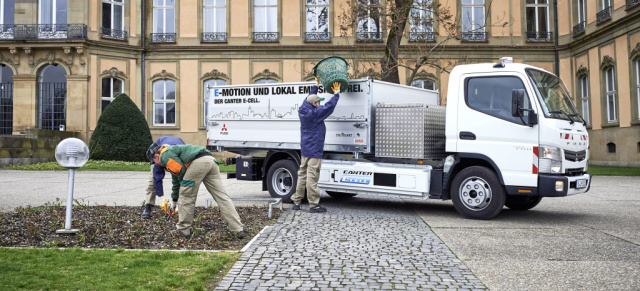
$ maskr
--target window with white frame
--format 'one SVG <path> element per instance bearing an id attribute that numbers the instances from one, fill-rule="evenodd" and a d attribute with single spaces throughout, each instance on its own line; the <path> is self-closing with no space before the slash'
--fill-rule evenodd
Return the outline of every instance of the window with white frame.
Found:
<path id="1" fill-rule="evenodd" d="M 226 0 L 204 0 L 203 5 L 203 41 L 226 41 Z"/>
<path id="2" fill-rule="evenodd" d="M 259 79 L 255 81 L 255 84 L 265 84 L 278 83 L 278 81 L 273 79 L 263 78 L 264 79 Z"/>
<path id="3" fill-rule="evenodd" d="M 381 11 L 380 0 L 358 0 L 358 18 L 357 35 L 357 39 L 361 41 L 379 41 L 382 39 L 381 30 Z"/>
<path id="4" fill-rule="evenodd" d="M 462 39 L 466 41 L 486 41 L 485 26 L 485 0 L 462 0 L 462 17 Z"/>
<path id="5" fill-rule="evenodd" d="M 526 0 L 526 11 L 527 33 L 527 39 L 532 40 L 550 40 L 551 38 L 549 30 L 549 7 L 548 0 Z"/>
<path id="6" fill-rule="evenodd" d="M 209 79 L 204 82 L 204 126 L 206 127 L 209 100 L 211 96 L 210 93 L 210 89 L 214 87 L 227 85 L 227 81 L 220 79 Z"/>
<path id="7" fill-rule="evenodd" d="M 0 32 L 13 31 L 14 18 L 15 12 L 15 0 L 0 0 Z M 0 36 L 0 39 L 2 39 L 2 36 Z"/>
<path id="8" fill-rule="evenodd" d="M 417 79 L 419 80 L 414 80 L 411 84 L 411 86 L 419 88 L 427 89 L 431 90 L 435 90 L 435 82 L 431 80 L 427 79 Z"/>
<path id="9" fill-rule="evenodd" d="M 607 119 L 609 123 L 617 122 L 616 107 L 616 99 L 615 80 L 614 67 L 610 67 L 605 70 L 605 81 L 606 99 Z"/>
<path id="10" fill-rule="evenodd" d="M 579 78 L 580 94 L 581 94 L 582 116 L 584 120 L 585 120 L 587 124 L 591 124 L 590 120 L 589 87 L 588 76 L 584 75 Z"/>
<path id="11" fill-rule="evenodd" d="M 103 112 L 106 108 L 119 94 L 124 93 L 124 84 L 123 80 L 116 78 L 107 77 L 102 79 L 102 105 L 101 112 Z"/>
<path id="12" fill-rule="evenodd" d="M 254 41 L 265 41 L 269 42 L 278 40 L 277 25 L 277 0 L 254 0 Z"/>
<path id="13" fill-rule="evenodd" d="M 153 106 L 154 126 L 171 126 L 175 125 L 176 119 L 176 85 L 174 80 L 158 80 L 153 82 Z"/>
<path id="14" fill-rule="evenodd" d="M 640 119 L 640 58 L 635 62 L 636 64 L 636 81 L 637 89 L 636 94 L 638 106 L 638 119 Z"/>
<path id="15" fill-rule="evenodd" d="M 305 27 L 306 31 L 305 40 L 310 41 L 329 41 L 329 0 L 306 0 L 306 23 Z"/>
<path id="16" fill-rule="evenodd" d="M 153 0 L 153 33 L 152 42 L 175 42 L 175 0 Z"/>
<path id="17" fill-rule="evenodd" d="M 432 0 L 415 0 L 411 9 L 410 14 L 410 28 L 409 41 L 434 41 L 432 11 Z"/>
<path id="18" fill-rule="evenodd" d="M 67 0 L 39 0 L 39 18 L 40 30 L 66 30 L 67 18 Z"/>
<path id="19" fill-rule="evenodd" d="M 578 16 L 577 14 L 578 20 L 577 18 L 578 23 L 581 23 L 586 21 L 586 11 L 585 0 L 577 0 L 577 4 Z"/>
<path id="20" fill-rule="evenodd" d="M 124 39 L 127 37 L 124 33 L 124 0 L 102 0 L 102 35 L 103 37 L 119 39 Z"/>

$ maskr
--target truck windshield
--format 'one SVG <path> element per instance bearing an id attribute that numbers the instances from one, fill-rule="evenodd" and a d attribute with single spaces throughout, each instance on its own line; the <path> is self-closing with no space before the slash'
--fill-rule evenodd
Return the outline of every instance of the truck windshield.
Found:
<path id="1" fill-rule="evenodd" d="M 564 119 L 572 122 L 577 121 L 581 122 L 581 118 L 577 112 L 568 91 L 560 79 L 552 74 L 528 68 L 527 73 L 534 86 L 535 90 L 544 112 L 545 116 L 549 118 Z"/>

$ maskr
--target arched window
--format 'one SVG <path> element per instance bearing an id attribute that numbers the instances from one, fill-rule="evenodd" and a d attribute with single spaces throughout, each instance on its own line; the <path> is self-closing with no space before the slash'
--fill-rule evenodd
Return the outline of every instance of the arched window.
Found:
<path id="1" fill-rule="evenodd" d="M 414 80 L 411 84 L 411 86 L 425 89 L 434 90 L 435 90 L 435 82 L 431 80 L 427 79 L 417 79 L 419 80 Z"/>
<path id="2" fill-rule="evenodd" d="M 204 126 L 206 127 L 207 118 L 209 101 L 211 88 L 218 86 L 222 86 L 227 85 L 227 81 L 226 81 L 222 79 L 209 79 L 204 82 Z"/>
<path id="3" fill-rule="evenodd" d="M 154 117 L 153 126 L 174 126 L 176 121 L 176 83 L 172 80 L 164 79 L 162 80 L 157 80 L 153 82 L 153 115 Z"/>
<path id="4" fill-rule="evenodd" d="M 262 78 L 264 79 L 259 79 L 255 81 L 255 84 L 265 84 L 278 83 L 278 81 L 273 79 Z"/>
<path id="5" fill-rule="evenodd" d="M 607 149 L 608 153 L 616 153 L 616 144 L 614 143 L 608 143 L 607 145 Z"/>
<path id="6" fill-rule="evenodd" d="M 13 128 L 13 71 L 7 66 L 3 64 L 0 68 L 0 135 L 11 135 Z"/>
<path id="7" fill-rule="evenodd" d="M 119 94 L 124 93 L 124 81 L 117 78 L 107 77 L 102 79 L 102 113 L 105 109 Z"/>
<path id="8" fill-rule="evenodd" d="M 38 77 L 37 102 L 37 128 L 44 129 L 59 130 L 61 125 L 66 125 L 66 94 L 67 90 L 66 85 L 66 70 L 60 65 L 55 64 L 53 65 L 48 65 L 41 69 Z"/>

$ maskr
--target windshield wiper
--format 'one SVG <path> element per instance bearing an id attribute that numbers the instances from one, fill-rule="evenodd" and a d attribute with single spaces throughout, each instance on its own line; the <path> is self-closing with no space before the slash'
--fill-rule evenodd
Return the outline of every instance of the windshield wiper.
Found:
<path id="1" fill-rule="evenodd" d="M 569 115 L 570 116 L 578 116 L 582 121 L 585 127 L 586 125 L 587 127 L 587 123 L 586 120 L 583 119 L 580 114 L 577 113 Z"/>
<path id="2" fill-rule="evenodd" d="M 570 124 L 574 124 L 574 121 L 572 117 L 563 111 L 561 110 L 557 111 L 549 111 L 550 114 L 563 114 L 570 120 Z"/>

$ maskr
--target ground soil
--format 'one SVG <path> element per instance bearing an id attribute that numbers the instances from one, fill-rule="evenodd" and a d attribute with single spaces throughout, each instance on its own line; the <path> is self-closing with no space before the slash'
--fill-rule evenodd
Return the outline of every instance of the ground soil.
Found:
<path id="1" fill-rule="evenodd" d="M 240 240 L 230 233 L 217 208 L 196 207 L 193 226 L 192 237 L 183 238 L 169 232 L 175 229 L 178 218 L 176 214 L 168 218 L 162 214 L 162 210 L 157 207 L 153 209 L 151 219 L 142 219 L 140 216 L 144 207 L 122 207 L 73 205 L 71 228 L 80 230 L 79 234 L 71 235 L 57 234 L 56 230 L 65 228 L 66 207 L 58 205 L 48 205 L 43 207 L 18 208 L 14 211 L 0 214 L 0 247 L 72 247 L 95 248 L 152 249 L 226 250 L 239 250 L 267 225 L 274 224 L 281 213 L 278 208 L 274 208 L 272 219 L 268 218 L 268 210 L 267 206 L 237 207 L 238 212 L 245 227 L 246 237 Z"/>

